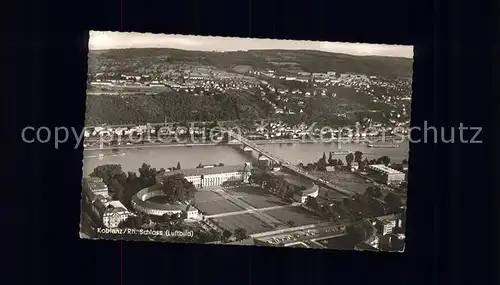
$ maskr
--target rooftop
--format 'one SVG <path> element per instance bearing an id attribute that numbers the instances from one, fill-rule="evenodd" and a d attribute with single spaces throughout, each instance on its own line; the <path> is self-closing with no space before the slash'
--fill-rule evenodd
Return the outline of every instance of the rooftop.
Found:
<path id="1" fill-rule="evenodd" d="M 136 195 L 132 196 L 132 202 L 136 204 L 144 207 L 151 208 L 159 210 L 174 211 L 183 211 L 181 210 L 188 211 L 186 210 L 193 211 L 198 211 L 195 207 L 189 205 L 178 203 L 179 204 L 162 203 L 158 203 L 146 200 L 143 200 L 145 195 L 150 192 L 162 191 L 160 187 L 157 183 L 157 185 L 147 188 L 140 190 Z"/>
<path id="2" fill-rule="evenodd" d="M 85 183 L 94 182 L 101 182 L 103 181 L 102 178 L 98 177 L 84 177 L 83 180 Z"/>
<path id="3" fill-rule="evenodd" d="M 221 166 L 209 168 L 182 169 L 178 170 L 168 171 L 163 174 L 167 176 L 178 174 L 182 174 L 185 176 L 196 176 L 216 174 L 226 173 L 241 172 L 245 170 L 250 171 L 252 166 L 244 164 L 245 165 L 237 165 Z"/>
<path id="4" fill-rule="evenodd" d="M 319 190 L 317 185 L 313 185 L 313 187 L 305 189 L 300 191 L 302 195 L 306 195 L 314 193 Z"/>
<path id="5" fill-rule="evenodd" d="M 401 215 L 393 214 L 389 214 L 391 215 L 382 216 L 375 218 L 379 221 L 387 221 L 396 220 L 401 217 L 399 216 Z"/>
<path id="6" fill-rule="evenodd" d="M 112 200 L 114 201 L 109 201 L 106 206 L 110 206 L 110 205 L 115 208 L 121 208 L 126 209 L 126 208 L 121 202 L 117 200 Z"/>
<path id="7" fill-rule="evenodd" d="M 372 169 L 373 169 L 389 174 L 402 174 L 402 172 L 396 170 L 386 166 L 382 164 L 378 165 L 372 165 L 368 166 Z"/>
<path id="8" fill-rule="evenodd" d="M 102 190 L 107 190 L 108 188 L 106 184 L 104 182 L 100 181 L 92 181 L 94 182 L 89 182 L 87 183 L 88 187 L 91 191 Z"/>

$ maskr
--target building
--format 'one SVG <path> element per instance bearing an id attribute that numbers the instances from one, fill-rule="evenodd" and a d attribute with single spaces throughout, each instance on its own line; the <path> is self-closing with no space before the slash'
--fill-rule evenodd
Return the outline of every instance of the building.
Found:
<path id="1" fill-rule="evenodd" d="M 84 200 L 92 213 L 91 214 L 100 221 L 105 227 L 112 228 L 118 227 L 120 223 L 128 218 L 131 214 L 127 209 L 121 202 L 116 200 L 112 200 L 102 195 L 97 195 L 93 193 L 90 189 L 84 187 L 83 192 Z"/>
<path id="2" fill-rule="evenodd" d="M 252 167 L 249 162 L 243 165 L 225 166 L 212 167 L 210 168 L 183 169 L 165 172 L 162 176 L 169 176 L 177 174 L 182 174 L 188 181 L 193 183 L 196 188 L 215 187 L 221 186 L 223 182 L 232 181 L 240 181 L 248 184 L 248 179 L 250 176 Z M 162 178 L 158 180 L 157 176 L 157 182 L 162 183 Z"/>
<path id="3" fill-rule="evenodd" d="M 186 203 L 179 202 L 174 204 L 160 203 L 153 202 L 148 200 L 154 197 L 159 197 L 164 196 L 161 183 L 157 185 L 140 190 L 137 194 L 133 196 L 131 202 L 132 206 L 136 211 L 150 215 L 159 216 L 167 215 L 180 214 L 185 211 L 188 219 L 199 219 L 200 217 L 198 209 Z"/>
<path id="4" fill-rule="evenodd" d="M 396 170 L 388 167 L 384 165 L 369 165 L 369 169 L 377 174 L 382 182 L 388 184 L 399 184 L 404 181 L 406 177 L 405 173 Z"/>
<path id="5" fill-rule="evenodd" d="M 386 235 L 392 233 L 393 230 L 396 226 L 396 220 L 382 219 L 381 219 L 376 222 L 375 227 L 376 228 L 378 233 L 382 235 Z"/>
<path id="6" fill-rule="evenodd" d="M 297 190 L 295 191 L 293 196 L 295 201 L 302 203 L 305 203 L 308 197 L 317 197 L 319 192 L 319 188 L 318 185 L 314 184 L 313 186 L 307 189 L 303 190 Z"/>
<path id="7" fill-rule="evenodd" d="M 394 251 L 403 252 L 405 248 L 405 240 L 404 236 L 397 235 L 393 234 L 389 234 L 384 236 L 380 236 L 380 249 L 384 250 L 385 251 Z"/>
<path id="8" fill-rule="evenodd" d="M 350 167 L 351 167 L 351 171 L 355 171 L 359 169 L 359 163 L 357 162 L 351 162 Z"/>
<path id="9" fill-rule="evenodd" d="M 335 166 L 326 166 L 326 171 L 329 172 L 334 172 L 335 170 Z"/>
<path id="10" fill-rule="evenodd" d="M 83 179 L 83 186 L 82 184 L 83 189 L 87 189 L 91 191 L 93 194 L 97 195 L 101 195 L 105 197 L 109 197 L 108 186 L 103 182 L 102 178 L 96 177 L 87 177 Z"/>
<path id="11" fill-rule="evenodd" d="M 104 201 L 105 210 L 101 214 L 102 223 L 103 223 L 105 227 L 112 228 L 116 228 L 119 224 L 127 219 L 131 214 L 126 208 L 120 201 L 115 200 L 113 201 Z"/>

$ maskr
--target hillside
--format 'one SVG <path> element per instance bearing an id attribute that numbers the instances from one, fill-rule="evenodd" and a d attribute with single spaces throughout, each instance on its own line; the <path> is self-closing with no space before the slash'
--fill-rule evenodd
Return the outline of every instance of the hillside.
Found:
<path id="1" fill-rule="evenodd" d="M 89 75 L 94 76 L 98 73 L 120 75 L 149 75 L 182 85 L 187 83 L 190 87 L 184 89 L 164 88 L 163 91 L 131 92 L 118 87 L 109 87 L 114 95 L 93 93 L 87 96 L 86 125 L 139 123 L 171 121 L 198 121 L 256 119 L 280 117 L 278 110 L 291 110 L 298 115 L 286 116 L 286 120 L 299 121 L 321 121 L 336 124 L 345 120 L 338 115 L 352 114 L 354 120 L 359 118 L 359 110 L 377 110 L 387 115 L 392 111 L 401 113 L 402 109 L 410 110 L 410 105 L 394 105 L 398 101 L 397 97 L 408 97 L 411 93 L 412 59 L 369 56 L 358 56 L 307 50 L 257 50 L 230 52 L 211 52 L 148 48 L 146 49 L 126 49 L 89 52 Z M 247 72 L 253 69 L 259 71 L 271 69 L 281 76 L 289 76 L 296 77 L 299 72 L 322 72 L 353 73 L 377 77 L 368 88 L 366 82 L 362 90 L 358 83 L 350 81 L 341 86 L 302 82 Z M 191 74 L 199 71 L 206 74 L 214 72 L 219 75 L 201 80 L 191 80 Z M 286 95 L 279 96 L 277 89 L 288 90 Z M 382 114 L 373 113 L 369 116 L 374 118 Z M 301 90 L 296 94 L 289 93 L 293 90 Z M 390 101 L 389 97 L 396 100 Z"/>
<path id="2" fill-rule="evenodd" d="M 192 121 L 203 121 L 249 119 L 254 119 L 266 117 L 270 114 L 270 108 L 261 101 L 254 100 L 250 94 L 241 92 L 237 93 L 222 94 L 214 96 L 195 96 L 173 92 L 167 92 L 154 95 L 132 95 L 110 96 L 88 96 L 86 110 L 86 125 L 98 125 L 103 123 L 114 124 L 119 124 L 157 122 L 163 122 L 166 117 L 169 122 Z"/>

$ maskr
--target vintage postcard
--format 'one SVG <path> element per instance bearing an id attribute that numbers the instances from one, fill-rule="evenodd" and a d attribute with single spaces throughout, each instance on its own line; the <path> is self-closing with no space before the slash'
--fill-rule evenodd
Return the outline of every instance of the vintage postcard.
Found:
<path id="1" fill-rule="evenodd" d="M 305 41 L 92 31 L 90 35 L 82 190 L 81 237 L 90 239 L 139 240 L 162 242 L 340 249 L 402 252 L 405 247 L 407 184 L 412 83 L 413 47 L 405 46 Z"/>

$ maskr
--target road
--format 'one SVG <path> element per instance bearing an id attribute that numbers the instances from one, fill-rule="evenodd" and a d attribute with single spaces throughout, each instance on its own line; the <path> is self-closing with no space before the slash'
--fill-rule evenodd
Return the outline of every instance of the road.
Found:
<path id="1" fill-rule="evenodd" d="M 250 235 L 254 238 L 264 241 L 268 241 L 274 239 L 286 238 L 287 236 L 294 237 L 293 239 L 285 240 L 280 242 L 290 243 L 302 241 L 307 240 L 312 240 L 317 241 L 317 240 L 341 236 L 345 234 L 344 232 L 332 231 L 332 230 L 346 227 L 352 224 L 352 222 L 346 221 L 343 221 L 335 223 L 328 222 L 314 225 L 303 226 L 284 230 L 281 232 L 273 231 Z M 394 215 L 385 215 L 385 216 L 366 218 L 358 222 L 372 222 L 378 219 L 391 219 L 397 217 Z M 367 239 L 370 241 L 373 239 L 377 232 L 372 231 Z M 316 234 L 308 236 L 302 236 L 306 233 L 312 233 L 311 232 Z"/>
<path id="2" fill-rule="evenodd" d="M 268 207 L 264 208 L 259 208 L 249 209 L 241 211 L 223 213 L 205 216 L 207 218 L 216 218 L 230 216 L 243 214 L 250 213 L 260 212 L 278 209 L 282 209 L 292 207 L 296 207 L 301 205 L 301 203 L 297 202 L 296 202 L 289 205 L 275 206 Z"/>
<path id="3" fill-rule="evenodd" d="M 334 225 L 318 227 L 317 228 L 305 230 L 299 230 L 292 232 L 282 234 L 278 234 L 267 236 L 263 238 L 257 238 L 260 240 L 274 244 L 281 244 L 288 245 L 297 243 L 302 242 L 306 243 L 309 247 L 324 247 L 316 240 L 338 237 L 345 235 L 346 233 L 342 226 Z"/>

